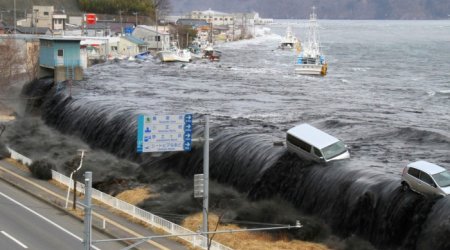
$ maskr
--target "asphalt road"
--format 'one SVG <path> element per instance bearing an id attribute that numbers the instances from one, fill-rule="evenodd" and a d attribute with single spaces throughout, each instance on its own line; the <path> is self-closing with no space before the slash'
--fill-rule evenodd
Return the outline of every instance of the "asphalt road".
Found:
<path id="1" fill-rule="evenodd" d="M 82 239 L 83 235 L 83 223 L 71 216 L 61 212 L 49 205 L 31 196 L 16 189 L 3 181 L 0 180 L 0 243 L 1 249 L 16 250 L 30 249 L 37 250 L 83 249 Z M 116 242 L 107 242 L 92 248 L 95 249 L 120 249 L 126 246 Z M 104 239 L 109 239 L 110 237 L 94 230 L 93 231 L 93 240 Z"/>

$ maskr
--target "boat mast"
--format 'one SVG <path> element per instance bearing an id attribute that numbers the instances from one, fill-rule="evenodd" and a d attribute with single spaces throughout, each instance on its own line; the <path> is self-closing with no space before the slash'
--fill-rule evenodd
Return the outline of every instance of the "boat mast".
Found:
<path id="1" fill-rule="evenodd" d="M 317 16 L 315 12 L 316 7 L 314 5 L 312 8 L 312 12 L 310 15 L 309 23 L 308 38 L 307 51 L 304 52 L 306 52 L 312 57 L 317 57 L 315 56 L 320 55 L 320 51 L 319 44 L 317 37 Z"/>

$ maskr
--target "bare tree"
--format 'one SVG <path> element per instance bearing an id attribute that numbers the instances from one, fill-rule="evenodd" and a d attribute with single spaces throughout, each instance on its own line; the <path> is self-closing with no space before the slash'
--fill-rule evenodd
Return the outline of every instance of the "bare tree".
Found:
<path id="1" fill-rule="evenodd" d="M 27 43 L 27 53 L 26 57 L 27 57 L 26 63 L 27 65 L 26 67 L 28 79 L 30 81 L 32 81 L 38 78 L 39 68 L 39 42 L 35 41 L 32 41 Z"/>
<path id="2" fill-rule="evenodd" d="M 153 2 L 153 13 L 151 13 L 154 18 L 156 19 L 160 19 L 165 17 L 169 14 L 171 9 L 171 5 L 169 0 L 152 0 Z"/>
<path id="3" fill-rule="evenodd" d="M 15 82 L 19 74 L 26 70 L 22 51 L 18 44 L 17 40 L 11 37 L 7 37 L 0 41 L 0 90 L 4 91 L 10 88 Z"/>

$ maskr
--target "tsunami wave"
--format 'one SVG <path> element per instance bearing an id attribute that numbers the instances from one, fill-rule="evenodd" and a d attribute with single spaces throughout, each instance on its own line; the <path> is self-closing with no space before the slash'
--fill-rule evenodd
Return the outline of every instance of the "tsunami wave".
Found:
<path id="1" fill-rule="evenodd" d="M 280 139 L 264 133 L 264 129 L 256 125 L 251 129 L 239 127 L 239 122 L 235 122 L 235 127 L 214 126 L 211 130 L 211 135 L 214 139 L 210 147 L 210 175 L 215 181 L 232 186 L 253 200 L 281 197 L 303 212 L 322 218 L 339 236 L 346 237 L 357 235 L 367 240 L 380 249 L 448 249 L 450 245 L 446 239 L 450 230 L 449 215 L 450 202 L 448 197 L 440 199 L 429 199 L 412 192 L 401 191 L 399 177 L 390 175 L 362 166 L 350 167 L 344 162 L 336 162 L 323 166 L 300 160 L 297 156 L 288 153 L 285 147 L 275 146 L 273 142 Z M 149 169 L 154 168 L 175 171 L 186 177 L 202 172 L 202 146 L 196 146 L 190 153 L 169 153 L 160 158 L 136 154 L 136 115 L 144 111 L 115 105 L 111 100 L 107 102 L 72 98 L 60 91 L 48 80 L 42 80 L 25 86 L 23 93 L 30 96 L 29 111 L 40 110 L 44 121 L 61 132 L 78 136 L 92 147 L 107 151 L 119 157 L 130 159 L 141 164 L 141 167 Z M 403 128 L 393 132 L 411 140 L 430 139 L 447 143 L 448 139 L 437 133 L 415 129 Z M 338 128 L 347 124 L 330 119 L 327 124 Z M 194 136 L 202 135 L 201 129 L 195 129 Z M 202 117 L 197 114 L 196 118 Z"/>

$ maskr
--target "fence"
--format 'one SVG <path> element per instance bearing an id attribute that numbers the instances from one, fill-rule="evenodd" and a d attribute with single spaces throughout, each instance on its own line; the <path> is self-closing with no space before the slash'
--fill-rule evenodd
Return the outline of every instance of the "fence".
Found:
<path id="1" fill-rule="evenodd" d="M 32 164 L 32 160 L 17 152 L 8 147 L 7 148 L 7 149 L 11 155 L 11 158 L 21 162 L 25 165 L 30 166 Z"/>
<path id="2" fill-rule="evenodd" d="M 146 223 L 152 226 L 159 228 L 172 235 L 187 234 L 195 234 L 195 232 L 180 226 L 165 219 L 114 197 L 95 189 L 92 189 L 92 198 L 97 200 L 114 208 Z M 176 236 L 190 243 L 195 247 L 199 247 L 203 249 L 207 249 L 207 240 L 205 236 L 201 235 L 192 235 L 188 236 Z M 64 185 L 68 186 L 72 184 L 70 178 L 57 172 L 52 169 L 52 178 Z M 11 158 L 17 160 L 21 161 L 25 164 L 31 165 L 32 161 L 31 160 L 9 148 L 8 149 L 11 154 Z M 233 249 L 212 240 L 210 250 L 231 250 Z M 84 194 L 84 183 L 77 182 L 77 191 Z"/>

